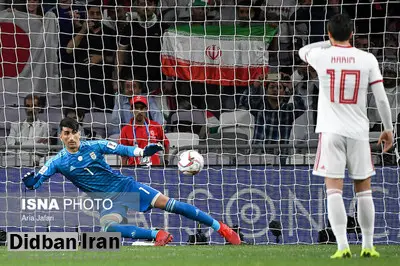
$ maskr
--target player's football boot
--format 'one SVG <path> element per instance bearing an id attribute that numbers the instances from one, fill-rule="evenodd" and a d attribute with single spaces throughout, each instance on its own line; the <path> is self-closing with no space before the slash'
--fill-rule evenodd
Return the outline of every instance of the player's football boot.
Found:
<path id="1" fill-rule="evenodd" d="M 219 234 L 223 237 L 230 243 L 233 245 L 240 245 L 241 243 L 241 241 L 239 235 L 229 227 L 225 224 L 221 222 L 219 222 L 220 226 L 220 228 L 218 231 Z"/>
<path id="2" fill-rule="evenodd" d="M 173 240 L 173 236 L 168 232 L 163 230 L 159 230 L 156 236 L 155 242 L 154 246 L 164 246 L 169 243 Z"/>
<path id="3" fill-rule="evenodd" d="M 360 257 L 368 258 L 371 257 L 377 258 L 381 256 L 380 255 L 375 249 L 375 247 L 371 248 L 363 248 L 361 252 Z"/>
<path id="4" fill-rule="evenodd" d="M 335 254 L 330 257 L 331 259 L 335 259 L 350 258 L 352 257 L 352 252 L 351 254 L 350 248 L 347 248 L 343 250 L 337 250 Z"/>

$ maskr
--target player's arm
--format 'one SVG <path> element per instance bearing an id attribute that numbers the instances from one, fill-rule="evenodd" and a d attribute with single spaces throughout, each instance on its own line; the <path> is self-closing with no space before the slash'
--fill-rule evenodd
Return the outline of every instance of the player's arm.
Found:
<path id="1" fill-rule="evenodd" d="M 372 91 L 374 95 L 377 108 L 381 118 L 384 128 L 385 131 L 393 131 L 392 117 L 389 102 L 382 82 L 379 82 L 372 85 L 371 86 Z"/>
<path id="2" fill-rule="evenodd" d="M 163 146 L 160 144 L 151 144 L 147 145 L 144 149 L 134 146 L 127 146 L 119 144 L 115 142 L 103 140 L 99 141 L 96 141 L 103 154 L 114 154 L 122 156 L 135 157 L 143 157 L 150 156 L 158 152 L 159 151 L 163 150 Z"/>
<path id="3" fill-rule="evenodd" d="M 35 174 L 35 172 L 30 172 L 24 175 L 23 180 L 24 183 L 27 188 L 31 190 L 39 188 L 44 181 L 45 181 L 53 175 L 58 172 L 57 167 L 55 161 L 52 159 L 46 162 L 44 166 Z"/>
<path id="4" fill-rule="evenodd" d="M 381 135 L 378 143 L 385 142 L 384 152 L 388 151 L 391 147 L 393 143 L 393 128 L 391 111 L 389 102 L 383 85 L 383 78 L 379 66 L 378 62 L 374 55 L 370 54 L 372 61 L 371 67 L 369 75 L 369 84 L 373 93 L 375 100 L 376 105 L 384 127 L 384 131 Z"/>
<path id="5" fill-rule="evenodd" d="M 128 146 L 128 139 L 126 131 L 127 131 L 127 126 L 124 126 L 121 130 L 119 144 L 121 144 L 127 146 Z M 121 156 L 121 159 L 122 165 L 128 165 L 129 157 L 123 156 Z"/>
<path id="6" fill-rule="evenodd" d="M 299 57 L 305 62 L 311 65 L 311 66 L 315 66 L 315 63 L 322 49 L 329 48 L 331 45 L 330 41 L 320 41 L 322 42 L 318 42 L 307 45 L 299 49 Z"/>

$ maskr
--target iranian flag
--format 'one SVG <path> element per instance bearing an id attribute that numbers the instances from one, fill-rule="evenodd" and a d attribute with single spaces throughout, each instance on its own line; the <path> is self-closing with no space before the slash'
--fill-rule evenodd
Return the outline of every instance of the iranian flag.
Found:
<path id="1" fill-rule="evenodd" d="M 197 26 L 185 25 L 170 29 L 164 33 L 162 51 L 162 67 L 163 73 L 167 76 L 177 77 L 181 79 L 220 85 L 224 86 L 239 85 L 237 86 L 248 85 L 248 81 L 257 79 L 260 74 L 267 73 L 268 69 L 268 48 L 278 29 L 266 25 L 243 27 L 233 25 L 229 26 Z"/>

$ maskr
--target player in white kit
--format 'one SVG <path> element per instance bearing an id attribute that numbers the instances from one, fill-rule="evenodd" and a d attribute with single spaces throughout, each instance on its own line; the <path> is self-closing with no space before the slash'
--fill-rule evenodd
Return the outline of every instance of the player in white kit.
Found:
<path id="1" fill-rule="evenodd" d="M 342 195 L 345 170 L 347 165 L 349 177 L 353 179 L 357 198 L 358 214 L 358 219 L 362 232 L 362 257 L 379 257 L 379 253 L 375 249 L 373 245 L 374 222 L 375 212 L 372 196 L 371 185 L 371 176 L 375 174 L 369 143 L 369 122 L 366 109 L 368 88 L 371 87 L 377 103 L 378 110 L 384 126 L 384 130 L 381 134 L 378 143 L 384 143 L 383 151 L 387 152 L 393 145 L 393 128 L 389 103 L 383 85 L 383 79 L 377 60 L 373 54 L 358 49 L 351 46 L 349 41 L 352 36 L 352 22 L 347 15 L 337 14 L 329 20 L 328 27 L 329 41 L 310 44 L 300 49 L 299 54 L 301 59 L 309 64 L 317 71 L 320 85 L 318 103 L 318 112 L 316 132 L 319 133 L 319 142 L 313 174 L 325 177 L 327 199 L 328 217 L 338 244 L 338 251 L 330 258 L 346 258 L 352 256 L 349 246 L 346 233 L 347 217 Z"/>

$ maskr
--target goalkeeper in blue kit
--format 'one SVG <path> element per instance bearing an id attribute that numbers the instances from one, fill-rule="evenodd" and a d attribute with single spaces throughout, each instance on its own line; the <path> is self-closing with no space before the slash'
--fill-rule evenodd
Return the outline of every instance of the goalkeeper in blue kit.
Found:
<path id="1" fill-rule="evenodd" d="M 104 158 L 104 154 L 116 154 L 122 156 L 148 157 L 164 149 L 160 144 L 150 144 L 143 149 L 133 146 L 124 146 L 107 140 L 91 141 L 80 141 L 79 122 L 70 118 L 64 118 L 60 123 L 60 138 L 64 147 L 56 156 L 45 163 L 38 173 L 31 172 L 26 174 L 22 180 L 28 189 L 38 189 L 42 183 L 56 173 L 61 173 L 77 187 L 88 194 L 96 194 L 113 195 L 112 199 L 113 203 L 112 208 L 99 210 L 102 230 L 106 232 L 120 232 L 122 237 L 138 239 L 155 239 L 155 246 L 163 246 L 173 240 L 172 235 L 164 230 L 150 230 L 127 224 L 120 224 L 126 218 L 128 209 L 145 212 L 153 208 L 158 208 L 173 213 L 179 214 L 211 227 L 232 244 L 239 245 L 241 241 L 237 233 L 223 223 L 216 220 L 194 206 L 169 198 L 151 187 L 136 181 L 131 177 L 124 176 L 119 172 L 113 170 L 106 162 Z M 133 193 L 139 197 L 130 197 Z"/>

